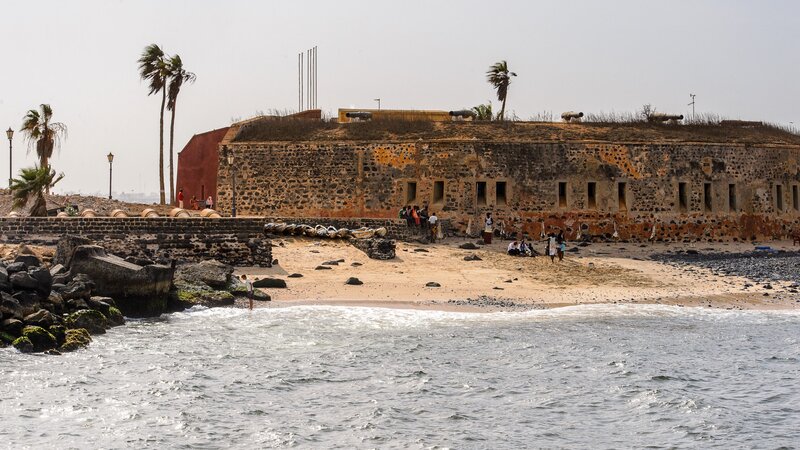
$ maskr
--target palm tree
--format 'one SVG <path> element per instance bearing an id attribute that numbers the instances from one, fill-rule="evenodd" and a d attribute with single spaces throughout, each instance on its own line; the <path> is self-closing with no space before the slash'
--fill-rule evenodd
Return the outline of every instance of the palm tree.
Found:
<path id="1" fill-rule="evenodd" d="M 58 122 L 52 122 L 53 111 L 49 104 L 41 104 L 39 110 L 33 109 L 29 110 L 23 119 L 22 127 L 20 130 L 24 135 L 29 144 L 29 149 L 35 145 L 40 167 L 49 167 L 49 160 L 52 156 L 55 147 L 60 147 L 61 138 L 67 138 L 67 128 L 65 124 Z"/>
<path id="2" fill-rule="evenodd" d="M 170 189 L 170 204 L 175 203 L 174 192 L 175 185 L 174 181 L 173 156 L 175 113 L 178 94 L 179 95 L 183 83 L 192 83 L 197 79 L 195 74 L 187 71 L 183 68 L 182 61 L 179 55 L 175 55 L 169 59 L 168 64 L 170 72 L 169 79 L 167 109 L 171 111 L 169 155 Z"/>
<path id="3" fill-rule="evenodd" d="M 146 46 L 138 61 L 139 65 L 140 78 L 149 83 L 149 91 L 148 95 L 152 95 L 161 92 L 162 98 L 160 114 L 159 168 L 160 198 L 160 204 L 165 204 L 164 168 L 163 163 L 164 157 L 163 153 L 164 147 L 164 110 L 166 102 L 166 87 L 169 70 L 167 58 L 162 49 L 156 43 Z"/>
<path id="4" fill-rule="evenodd" d="M 491 66 L 487 72 L 487 81 L 494 87 L 497 92 L 497 99 L 502 102 L 501 110 L 498 115 L 500 120 L 504 120 L 504 114 L 508 89 L 511 81 L 511 77 L 515 77 L 517 73 L 509 72 L 507 62 L 503 60 Z"/>
<path id="5" fill-rule="evenodd" d="M 27 204 L 31 197 L 36 198 L 28 214 L 34 217 L 43 217 L 47 215 L 47 209 L 44 193 L 52 187 L 64 177 L 63 173 L 56 176 L 56 172 L 49 166 L 37 166 L 21 169 L 19 178 L 12 180 L 11 190 L 13 194 L 13 204 L 14 208 L 22 208 Z"/>
<path id="6" fill-rule="evenodd" d="M 490 101 L 486 104 L 481 104 L 476 106 L 471 109 L 475 114 L 475 120 L 482 121 L 491 121 L 493 118 L 492 105 Z"/>

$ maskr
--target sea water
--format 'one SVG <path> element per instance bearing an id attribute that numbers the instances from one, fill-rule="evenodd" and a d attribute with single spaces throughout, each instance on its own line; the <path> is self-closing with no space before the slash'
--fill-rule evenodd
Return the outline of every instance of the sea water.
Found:
<path id="1" fill-rule="evenodd" d="M 312 306 L 260 309 L 198 309 L 150 320 L 133 321 L 96 338 L 89 348 L 63 356 L 23 355 L 12 349 L 0 349 L 0 446 L 19 448 L 253 448 L 276 447 L 319 448 L 644 448 L 775 448 L 800 446 L 800 314 L 789 312 L 737 312 L 679 307 L 598 305 L 525 312 L 483 314 L 365 308 Z"/>

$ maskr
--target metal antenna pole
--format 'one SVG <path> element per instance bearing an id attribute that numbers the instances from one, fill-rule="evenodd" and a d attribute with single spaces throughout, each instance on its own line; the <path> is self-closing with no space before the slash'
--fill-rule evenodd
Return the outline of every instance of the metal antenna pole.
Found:
<path id="1" fill-rule="evenodd" d="M 687 106 L 692 106 L 692 119 L 694 122 L 695 118 L 695 99 L 696 95 L 691 93 L 689 94 L 692 100 Z"/>

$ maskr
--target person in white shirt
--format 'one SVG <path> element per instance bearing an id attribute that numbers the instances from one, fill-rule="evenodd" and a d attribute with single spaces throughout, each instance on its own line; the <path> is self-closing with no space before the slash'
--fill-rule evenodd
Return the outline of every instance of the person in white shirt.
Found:
<path id="1" fill-rule="evenodd" d="M 436 215 L 435 211 L 432 211 L 428 219 L 430 234 L 431 232 L 431 243 L 434 243 L 436 239 L 438 230 L 438 218 Z"/>
<path id="2" fill-rule="evenodd" d="M 519 245 L 517 241 L 513 241 L 513 242 L 509 244 L 507 252 L 509 253 L 507 254 L 513 256 L 517 256 L 520 254 L 520 250 Z"/>

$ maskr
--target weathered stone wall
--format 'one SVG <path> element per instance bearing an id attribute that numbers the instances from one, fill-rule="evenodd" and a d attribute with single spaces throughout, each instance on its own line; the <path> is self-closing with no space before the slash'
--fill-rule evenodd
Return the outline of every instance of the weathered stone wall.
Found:
<path id="1" fill-rule="evenodd" d="M 373 228 L 385 227 L 387 230 L 387 237 L 393 239 L 409 241 L 422 236 L 422 234 L 428 232 L 415 226 L 409 227 L 405 220 L 393 219 L 386 219 L 364 218 L 360 217 L 354 218 L 307 217 L 269 217 L 264 222 L 270 222 L 290 224 L 290 223 L 297 224 L 314 226 L 318 225 L 329 226 L 333 226 L 337 228 L 357 229 L 362 227 Z M 441 220 L 440 225 L 445 233 L 450 229 L 450 223 L 446 220 Z"/>
<path id="2" fill-rule="evenodd" d="M 271 243 L 263 234 L 264 219 L 227 218 L 217 219 L 185 218 L 181 219 L 167 218 L 77 218 L 0 218 L 0 242 L 45 245 L 55 245 L 61 236 L 68 234 L 86 237 L 105 248 L 107 252 L 123 257 L 133 256 L 154 259 L 173 259 L 185 261 L 198 261 L 206 259 L 215 259 L 228 264 L 244 266 L 270 266 L 272 260 Z"/>
<path id="3" fill-rule="evenodd" d="M 537 235 L 563 227 L 571 239 L 583 234 L 612 236 L 616 232 L 621 239 L 654 240 L 693 239 L 724 240 L 784 237 L 798 227 L 798 198 L 800 147 L 791 145 L 707 144 L 663 144 L 574 142 L 419 141 L 413 142 L 311 142 L 231 143 L 228 148 L 236 154 L 237 204 L 240 214 L 294 217 L 395 218 L 402 205 L 427 204 L 462 231 L 470 221 L 478 225 L 486 212 L 493 212 L 508 230 Z M 221 161 L 218 180 L 219 209 L 228 210 L 231 200 L 231 167 Z M 590 198 L 589 182 L 594 183 L 594 198 Z"/>

